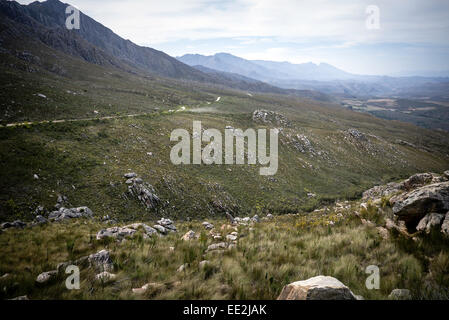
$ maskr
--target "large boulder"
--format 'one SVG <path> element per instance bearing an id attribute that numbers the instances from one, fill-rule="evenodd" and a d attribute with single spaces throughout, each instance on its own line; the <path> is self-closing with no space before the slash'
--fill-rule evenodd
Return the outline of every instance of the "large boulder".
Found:
<path id="1" fill-rule="evenodd" d="M 408 223 L 416 223 L 428 213 L 432 212 L 439 213 L 446 213 L 449 209 L 449 182 L 443 182 L 423 186 L 411 191 L 394 197 L 390 199 L 390 202 L 393 206 L 393 213 L 401 219 Z"/>
<path id="2" fill-rule="evenodd" d="M 285 286 L 277 299 L 280 300 L 357 300 L 357 299 L 350 289 L 337 279 L 329 276 L 324 276 L 320 275 L 303 281 L 299 281 L 291 283 Z"/>

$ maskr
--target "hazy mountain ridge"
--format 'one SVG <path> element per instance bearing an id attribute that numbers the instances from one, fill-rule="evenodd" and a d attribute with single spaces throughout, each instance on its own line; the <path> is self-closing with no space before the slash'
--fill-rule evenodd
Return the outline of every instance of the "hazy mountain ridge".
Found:
<path id="1" fill-rule="evenodd" d="M 437 77 L 399 77 L 351 74 L 326 63 L 315 64 L 311 63 L 295 64 L 287 62 L 283 62 L 256 60 L 247 60 L 228 54 L 220 53 L 212 56 L 205 56 L 197 54 L 188 54 L 176 58 L 189 65 L 199 65 L 218 70 L 232 72 L 267 82 L 275 86 L 292 89 L 309 90 L 317 90 L 328 94 L 339 95 L 344 97 L 359 96 L 374 96 L 399 95 L 412 91 L 416 94 L 420 94 L 419 86 L 427 85 L 426 93 L 429 87 L 435 86 L 438 96 L 443 92 L 438 89 L 442 83 L 449 83 L 449 78 Z"/>

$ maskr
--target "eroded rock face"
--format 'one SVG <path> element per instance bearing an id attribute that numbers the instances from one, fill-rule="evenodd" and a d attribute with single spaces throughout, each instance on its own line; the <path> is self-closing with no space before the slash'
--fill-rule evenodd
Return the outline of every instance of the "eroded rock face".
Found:
<path id="1" fill-rule="evenodd" d="M 303 281 L 299 281 L 291 283 L 285 286 L 277 299 L 280 300 L 356 300 L 355 296 L 348 287 L 347 287 L 337 279 L 329 276 L 324 276 L 320 275 Z"/>
<path id="2" fill-rule="evenodd" d="M 61 207 L 58 211 L 54 211 L 49 214 L 48 219 L 54 221 L 60 221 L 69 219 L 80 218 L 84 217 L 87 218 L 92 218 L 93 216 L 93 212 L 88 207 L 82 206 L 84 207 L 72 208 L 67 208 Z"/>
<path id="3" fill-rule="evenodd" d="M 439 213 L 446 213 L 449 209 L 449 182 L 443 182 L 441 183 L 432 184 L 417 188 L 417 189 L 394 197 L 390 199 L 390 202 L 393 206 L 393 213 L 401 219 L 408 223 L 417 222 L 421 219 L 428 213 L 432 212 Z"/>
<path id="4" fill-rule="evenodd" d="M 141 181 L 136 179 L 131 180 L 132 184 L 128 186 L 128 192 L 133 196 L 139 200 L 147 209 L 153 209 L 157 207 L 160 202 L 161 202 L 159 198 L 155 193 L 153 186 L 147 183 Z"/>

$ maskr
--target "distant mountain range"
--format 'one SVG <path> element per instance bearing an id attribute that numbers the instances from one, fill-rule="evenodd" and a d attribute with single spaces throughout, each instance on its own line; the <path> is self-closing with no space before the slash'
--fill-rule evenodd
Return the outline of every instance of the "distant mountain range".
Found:
<path id="1" fill-rule="evenodd" d="M 328 81 L 353 79 L 358 77 L 325 63 L 317 64 L 312 63 L 294 64 L 287 62 L 279 62 L 259 60 L 246 60 L 242 58 L 234 56 L 228 53 L 218 53 L 212 56 L 207 56 L 196 54 L 187 54 L 176 58 L 180 61 L 191 66 L 198 65 L 221 71 L 235 73 L 243 75 L 247 77 L 253 78 L 264 81 L 270 81 L 274 79 L 291 80 L 295 79 Z"/>
<path id="2" fill-rule="evenodd" d="M 295 64 L 287 62 L 281 62 L 257 60 L 248 60 L 225 53 L 218 53 L 211 56 L 207 56 L 196 54 L 187 54 L 176 58 L 180 61 L 191 66 L 201 66 L 223 72 L 230 72 L 263 81 L 275 86 L 288 89 L 313 90 L 337 96 L 349 97 L 366 96 L 407 96 L 411 93 L 415 96 L 425 95 L 432 92 L 434 98 L 447 98 L 447 89 L 449 85 L 449 78 L 439 77 L 419 77 L 415 76 L 401 77 L 362 75 L 352 74 L 325 63 L 316 64 L 312 63 Z M 426 91 L 421 91 L 420 87 L 426 87 Z"/>

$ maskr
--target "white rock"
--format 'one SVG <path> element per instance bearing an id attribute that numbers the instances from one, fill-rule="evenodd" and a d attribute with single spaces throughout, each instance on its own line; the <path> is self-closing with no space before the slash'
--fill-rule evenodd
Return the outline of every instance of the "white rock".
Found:
<path id="1" fill-rule="evenodd" d="M 291 283 L 285 286 L 277 299 L 280 300 L 356 300 L 355 296 L 348 287 L 347 287 L 337 279 L 329 276 L 324 276 L 320 275 L 320 276 L 313 277 L 306 280 Z"/>

